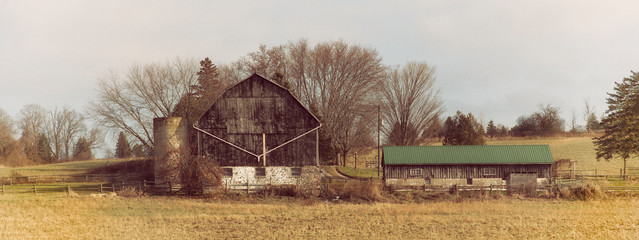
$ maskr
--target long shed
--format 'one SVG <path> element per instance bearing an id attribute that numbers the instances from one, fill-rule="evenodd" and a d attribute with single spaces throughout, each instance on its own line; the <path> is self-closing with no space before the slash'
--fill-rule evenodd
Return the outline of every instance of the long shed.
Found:
<path id="1" fill-rule="evenodd" d="M 551 167 L 554 162 L 550 149 L 548 145 L 475 145 L 471 146 L 391 146 L 383 148 L 384 178 L 387 184 L 435 184 L 444 183 L 476 185 L 493 184 L 498 184 L 514 173 L 523 173 L 535 176 L 539 179 L 549 180 L 551 176 Z"/>

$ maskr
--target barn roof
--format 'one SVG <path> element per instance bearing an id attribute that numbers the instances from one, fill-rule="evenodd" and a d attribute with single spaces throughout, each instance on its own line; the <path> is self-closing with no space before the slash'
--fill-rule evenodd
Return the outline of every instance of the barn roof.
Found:
<path id="1" fill-rule="evenodd" d="M 484 165 L 491 164 L 552 164 L 554 160 L 548 145 L 471 145 L 469 146 L 391 146 L 383 148 L 383 156 L 385 165 L 440 165 L 463 164 L 480 164 Z"/>
<path id="2" fill-rule="evenodd" d="M 219 99 L 223 98 L 224 93 L 246 81 L 257 80 L 262 80 L 274 85 L 286 91 L 298 104 L 309 113 L 315 121 L 317 121 L 318 125 L 321 126 L 321 124 L 319 120 L 312 112 L 307 109 L 297 97 L 296 95 L 291 92 L 291 90 L 262 75 L 257 73 L 253 73 L 245 79 L 230 85 L 230 86 L 226 87 L 224 91 L 223 91 L 209 103 L 209 107 L 203 110 L 203 112 L 199 113 L 200 118 L 199 116 L 198 120 L 203 118 L 207 111 L 210 109 L 211 105 L 215 104 Z"/>

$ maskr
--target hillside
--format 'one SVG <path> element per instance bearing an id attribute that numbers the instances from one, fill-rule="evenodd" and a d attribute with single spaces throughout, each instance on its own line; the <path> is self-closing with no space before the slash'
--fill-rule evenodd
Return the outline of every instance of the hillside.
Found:
<path id="1" fill-rule="evenodd" d="M 24 176 L 34 176 L 57 175 L 65 175 L 84 174 L 93 169 L 109 166 L 119 163 L 131 161 L 136 159 L 95 159 L 97 160 L 82 161 L 68 162 L 53 164 L 40 165 L 11 168 L 12 167 L 4 168 L 0 168 L 0 177 L 9 177 L 12 171 L 15 171 Z"/>

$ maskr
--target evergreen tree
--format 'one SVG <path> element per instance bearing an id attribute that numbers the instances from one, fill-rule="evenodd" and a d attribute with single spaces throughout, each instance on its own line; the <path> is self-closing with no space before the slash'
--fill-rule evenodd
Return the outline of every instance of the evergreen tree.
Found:
<path id="1" fill-rule="evenodd" d="M 499 130 L 497 128 L 494 124 L 493 120 L 490 120 L 487 126 L 486 133 L 488 136 L 492 138 L 496 136 L 497 135 Z"/>
<path id="2" fill-rule="evenodd" d="M 74 148 L 72 158 L 77 161 L 78 160 L 88 160 L 93 158 L 93 157 L 90 144 L 88 140 L 84 137 L 80 137 L 77 141 Z"/>
<path id="3" fill-rule="evenodd" d="M 37 155 L 39 160 L 43 163 L 50 163 L 54 162 L 55 158 L 54 158 L 52 149 L 51 149 L 49 140 L 44 134 L 40 134 L 38 137 L 37 142 Z"/>
<path id="4" fill-rule="evenodd" d="M 597 160 L 604 159 L 608 161 L 616 156 L 622 158 L 624 162 L 624 177 L 626 173 L 627 160 L 633 156 L 637 156 L 639 152 L 639 74 L 632 71 L 632 76 L 624 79 L 620 82 L 615 82 L 614 93 L 608 93 L 609 97 L 607 99 L 608 109 L 605 116 L 601 119 L 601 126 L 604 131 L 603 136 L 594 138 L 594 141 Z"/>
<path id="5" fill-rule="evenodd" d="M 482 126 L 477 121 L 471 113 L 465 115 L 458 110 L 457 113 L 453 118 L 449 117 L 446 119 L 444 127 L 445 137 L 444 135 L 443 145 L 485 145 L 484 131 Z"/>
<path id="6" fill-rule="evenodd" d="M 130 145 L 123 132 L 120 132 L 116 145 L 116 157 L 119 158 L 126 158 L 131 157 L 131 150 Z"/>

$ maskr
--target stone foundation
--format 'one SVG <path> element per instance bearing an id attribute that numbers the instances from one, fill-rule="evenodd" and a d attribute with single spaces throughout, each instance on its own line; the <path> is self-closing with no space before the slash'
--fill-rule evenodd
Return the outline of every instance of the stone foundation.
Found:
<path id="1" fill-rule="evenodd" d="M 323 175 L 320 168 L 316 166 L 294 167 L 285 167 L 281 166 L 275 167 L 237 167 L 221 167 L 232 169 L 232 176 L 227 176 L 223 177 L 223 185 L 228 187 L 230 189 L 246 189 L 245 185 L 248 183 L 250 185 L 297 185 L 306 195 L 319 195 L 320 188 Z M 265 172 L 265 176 L 257 176 L 257 168 L 264 168 Z M 293 168 L 297 168 L 301 169 L 299 176 L 294 176 Z"/>

